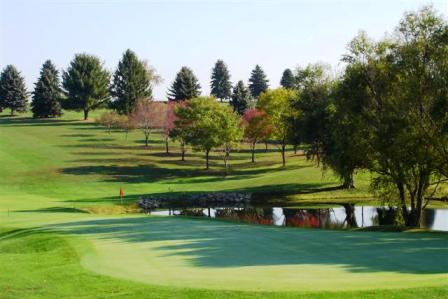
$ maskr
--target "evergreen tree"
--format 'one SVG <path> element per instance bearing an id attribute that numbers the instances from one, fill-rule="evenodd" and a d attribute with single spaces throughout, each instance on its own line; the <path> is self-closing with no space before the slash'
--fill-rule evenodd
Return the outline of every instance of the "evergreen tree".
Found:
<path id="1" fill-rule="evenodd" d="M 251 72 L 251 76 L 249 80 L 249 87 L 251 94 L 254 98 L 256 98 L 263 92 L 267 90 L 269 86 L 268 84 L 269 80 L 267 79 L 265 74 L 261 67 L 258 65 L 256 65 L 254 70 Z"/>
<path id="2" fill-rule="evenodd" d="M 230 75 L 228 69 L 226 65 L 222 60 L 218 60 L 212 70 L 211 79 L 211 94 L 218 98 L 222 100 L 225 99 L 229 99 L 231 96 L 231 88 Z"/>
<path id="3" fill-rule="evenodd" d="M 7 65 L 0 75 L 0 108 L 7 108 L 11 109 L 11 115 L 14 115 L 14 112 L 25 112 L 27 103 L 28 94 L 26 90 L 24 79 L 21 75 L 19 71 L 12 65 Z"/>
<path id="4" fill-rule="evenodd" d="M 108 101 L 110 96 L 108 88 L 109 86 L 110 76 L 109 72 L 105 70 L 100 60 L 95 56 L 84 54 L 77 54 L 70 64 L 69 68 L 63 74 L 63 86 L 68 96 L 67 105 L 67 109 L 80 110 L 84 111 L 84 119 L 86 120 L 90 111 L 102 106 Z"/>
<path id="5" fill-rule="evenodd" d="M 243 82 L 241 80 L 234 86 L 233 91 L 232 97 L 230 103 L 233 107 L 234 111 L 241 115 L 247 110 L 251 97 L 250 91 L 247 89 Z"/>
<path id="6" fill-rule="evenodd" d="M 152 96 L 151 75 L 147 69 L 144 62 L 140 61 L 134 52 L 128 49 L 123 55 L 113 76 L 113 82 L 110 89 L 111 94 L 115 99 L 112 106 L 121 114 L 130 114 L 136 105 L 137 100 L 144 98 L 149 98 Z"/>
<path id="7" fill-rule="evenodd" d="M 168 97 L 172 100 L 186 100 L 200 96 L 200 92 L 201 87 L 196 77 L 191 69 L 185 66 L 183 66 L 179 72 L 178 72 L 174 81 L 169 89 L 168 93 Z"/>
<path id="8" fill-rule="evenodd" d="M 283 72 L 283 74 L 280 83 L 282 87 L 289 89 L 291 89 L 295 88 L 295 78 L 292 71 L 288 68 Z"/>
<path id="9" fill-rule="evenodd" d="M 47 60 L 43 65 L 41 70 L 39 79 L 35 84 L 35 88 L 33 92 L 33 100 L 31 104 L 32 107 L 33 117 L 40 118 L 57 117 L 61 115 L 61 104 L 60 106 L 61 94 L 60 83 L 59 81 L 58 72 L 56 68 L 50 60 Z"/>

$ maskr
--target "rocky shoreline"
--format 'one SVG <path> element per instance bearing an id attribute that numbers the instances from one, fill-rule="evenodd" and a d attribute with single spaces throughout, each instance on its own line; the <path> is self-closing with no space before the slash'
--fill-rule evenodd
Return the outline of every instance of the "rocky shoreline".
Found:
<path id="1" fill-rule="evenodd" d="M 138 201 L 138 205 L 144 212 L 148 213 L 155 209 L 164 208 L 195 207 L 218 207 L 246 205 L 250 203 L 252 197 L 252 193 L 226 192 L 215 192 L 211 193 L 205 193 L 178 195 L 151 195 L 141 196 Z"/>

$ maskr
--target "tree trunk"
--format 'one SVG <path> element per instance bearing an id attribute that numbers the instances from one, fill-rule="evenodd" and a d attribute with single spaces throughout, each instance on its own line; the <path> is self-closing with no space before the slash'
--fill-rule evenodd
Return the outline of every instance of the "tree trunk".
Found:
<path id="1" fill-rule="evenodd" d="M 228 174 L 228 160 L 230 155 L 229 151 L 226 150 L 224 156 L 224 160 L 225 172 L 224 176 L 227 176 Z"/>
<path id="2" fill-rule="evenodd" d="M 254 159 L 255 155 L 255 147 L 256 143 L 254 141 L 252 144 L 252 156 L 251 160 L 253 164 L 255 161 L 255 157 Z"/>
<path id="3" fill-rule="evenodd" d="M 88 112 L 90 111 L 87 110 L 82 111 L 84 112 L 84 120 L 87 120 L 88 118 Z"/>
<path id="4" fill-rule="evenodd" d="M 13 108 L 9 109 L 11 110 L 11 116 L 14 116 L 14 109 Z"/>
<path id="5" fill-rule="evenodd" d="M 185 147 L 185 143 L 183 142 L 181 142 L 181 161 L 185 161 L 185 150 L 186 152 Z"/>
<path id="6" fill-rule="evenodd" d="M 297 154 L 297 150 L 298 146 L 296 145 L 294 145 L 294 154 L 296 155 Z"/>
<path id="7" fill-rule="evenodd" d="M 169 154 L 169 148 L 168 141 L 168 137 L 165 137 L 165 142 L 166 154 Z"/>
<path id="8" fill-rule="evenodd" d="M 208 171 L 209 167 L 209 154 L 210 150 L 206 150 L 206 156 L 205 154 L 206 162 L 206 168 Z"/>
<path id="9" fill-rule="evenodd" d="M 286 165 L 285 153 L 286 145 L 284 144 L 281 145 L 282 162 L 283 167 L 287 166 Z"/>
<path id="10" fill-rule="evenodd" d="M 268 150 L 268 144 L 269 143 L 265 142 L 265 152 L 269 151 Z"/>
<path id="11" fill-rule="evenodd" d="M 355 188 L 354 183 L 353 177 L 353 173 L 350 174 L 345 176 L 344 177 L 344 181 L 342 187 L 344 189 L 351 189 Z"/>

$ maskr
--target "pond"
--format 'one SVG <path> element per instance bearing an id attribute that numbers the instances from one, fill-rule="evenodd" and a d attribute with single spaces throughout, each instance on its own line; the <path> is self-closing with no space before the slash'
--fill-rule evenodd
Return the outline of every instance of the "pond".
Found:
<path id="1" fill-rule="evenodd" d="M 393 225 L 396 218 L 396 209 L 392 207 L 360 206 L 356 206 L 348 204 L 340 207 L 322 208 L 257 207 L 248 206 L 244 207 L 220 207 L 209 208 L 197 207 L 177 208 L 165 210 L 156 210 L 151 212 L 152 215 L 179 216 L 191 216 L 217 218 L 244 222 L 254 224 L 295 227 L 308 228 L 316 228 L 335 229 L 365 227 L 387 225 Z M 425 209 L 423 213 L 422 226 L 431 230 L 448 231 L 448 209 Z"/>

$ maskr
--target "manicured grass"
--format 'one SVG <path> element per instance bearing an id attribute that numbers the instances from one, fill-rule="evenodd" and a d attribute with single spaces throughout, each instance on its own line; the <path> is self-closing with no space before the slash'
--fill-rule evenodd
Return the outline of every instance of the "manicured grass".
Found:
<path id="1" fill-rule="evenodd" d="M 175 144 L 170 155 L 164 154 L 164 145 L 159 135 L 153 134 L 150 150 L 144 147 L 140 131 L 131 132 L 126 140 L 122 132 L 109 133 L 90 122 L 79 121 L 81 114 L 68 111 L 62 119 L 40 120 L 0 115 L 0 160 L 3 168 L 0 174 L 0 298 L 116 297 L 187 298 L 295 298 L 299 295 L 309 298 L 332 297 L 336 298 L 383 297 L 399 298 L 444 297 L 448 291 L 448 234 L 366 232 L 309 230 L 263 227 L 208 220 L 151 217 L 139 215 L 96 215 L 85 211 L 118 213 L 122 211 L 117 197 L 120 186 L 124 187 L 126 203 L 131 204 L 142 194 L 174 192 L 243 191 L 288 194 L 289 204 L 309 204 L 354 201 L 367 204 L 372 201 L 368 188 L 369 173 L 356 176 L 357 190 L 334 190 L 339 181 L 329 172 L 324 173 L 312 163 L 289 150 L 286 169 L 281 167 L 281 156 L 272 145 L 267 153 L 259 146 L 256 164 L 250 163 L 250 154 L 245 146 L 231 156 L 231 176 L 222 177 L 222 163 L 219 152 L 213 153 L 210 171 L 203 170 L 203 154 L 189 152 L 186 162 L 181 162 Z"/>

